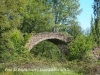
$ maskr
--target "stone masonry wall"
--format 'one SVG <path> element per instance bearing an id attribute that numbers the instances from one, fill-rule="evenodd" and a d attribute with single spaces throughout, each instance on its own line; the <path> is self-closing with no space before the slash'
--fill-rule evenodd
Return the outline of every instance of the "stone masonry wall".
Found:
<path id="1" fill-rule="evenodd" d="M 68 41 L 69 38 L 65 35 L 61 33 L 57 32 L 46 32 L 42 33 L 39 33 L 32 36 L 28 41 L 25 46 L 29 51 L 37 44 L 42 41 L 44 40 L 53 39 L 57 39 L 65 42 L 69 42 Z"/>

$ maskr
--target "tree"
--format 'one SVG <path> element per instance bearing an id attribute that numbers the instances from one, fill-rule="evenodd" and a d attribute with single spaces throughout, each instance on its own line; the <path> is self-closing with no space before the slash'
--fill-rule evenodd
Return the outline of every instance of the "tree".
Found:
<path id="1" fill-rule="evenodd" d="M 95 35 L 96 33 L 94 40 L 95 38 L 95 42 L 99 45 L 100 45 L 100 0 L 94 0 L 93 11 L 94 9 L 94 19 L 95 31 Z"/>
<path id="2" fill-rule="evenodd" d="M 80 27 L 78 22 L 76 22 L 72 21 L 72 25 L 68 25 L 66 29 L 66 31 L 69 35 L 73 36 L 74 39 L 78 36 L 82 34 L 82 30 L 81 27 Z"/>
<path id="3" fill-rule="evenodd" d="M 23 15 L 24 18 L 21 29 L 23 31 L 21 32 L 26 32 L 30 33 L 34 31 L 38 33 L 40 32 L 51 31 L 51 27 L 55 24 L 52 23 L 53 17 L 52 13 L 51 15 L 49 4 L 47 4 L 45 0 L 37 1 L 39 0 L 35 1 L 37 0 L 31 0 L 27 3 L 26 8 L 24 11 L 25 11 Z"/>
<path id="4" fill-rule="evenodd" d="M 54 16 L 55 16 L 55 24 L 60 23 L 65 24 L 69 24 L 70 22 L 68 21 L 73 20 L 77 18 L 77 14 L 78 16 L 81 11 L 79 8 L 80 4 L 79 6 L 79 1 L 77 0 L 52 0 L 53 4 L 53 8 L 52 8 Z"/>
<path id="5" fill-rule="evenodd" d="M 94 0 L 93 11 L 94 9 L 94 17 L 96 18 L 100 18 L 100 0 Z"/>
<path id="6" fill-rule="evenodd" d="M 22 18 L 21 14 L 23 10 L 21 8 L 25 9 L 24 8 L 25 3 L 21 0 L 14 1 L 12 0 L 3 0 L 1 1 L 0 2 L 0 29 L 1 27 L 0 31 L 0 35 L 1 33 L 0 38 L 0 61 L 2 61 L 8 59 L 8 61 L 11 54 L 12 56 L 12 54 L 17 47 L 15 49 L 15 44 L 14 46 L 15 42 L 13 40 L 13 43 L 10 37 L 10 36 L 13 32 L 14 28 L 16 32 L 14 33 L 18 32 L 18 37 L 21 36 L 19 37 L 24 37 L 20 35 L 21 32 L 17 29 L 21 27 Z M 13 36 L 12 40 L 14 38 Z M 20 45 L 21 47 L 21 44 Z"/>
<path id="7" fill-rule="evenodd" d="M 40 1 L 32 0 L 28 2 L 26 6 L 25 13 L 23 14 L 24 18 L 24 20 L 22 24 L 21 30 L 24 32 L 28 32 L 29 33 L 33 31 L 38 32 L 52 31 L 50 30 L 54 27 L 56 27 L 55 24 L 60 25 L 58 24 L 63 24 L 59 26 L 62 27 L 62 25 L 68 24 L 69 25 L 73 24 L 70 21 L 70 20 L 75 21 L 76 18 L 77 20 L 77 15 L 79 14 L 81 10 L 79 9 L 79 5 L 78 0 L 72 0 L 74 1 L 70 0 L 71 1 L 65 0 L 42 0 Z"/>
<path id="8" fill-rule="evenodd" d="M 8 0 L 4 0 L 6 1 L 0 1 L 0 24 L 1 28 L 0 32 L 2 32 L 6 30 L 10 30 L 11 29 L 20 27 L 22 25 L 20 24 L 22 20 L 21 12 L 23 10 L 20 8 L 23 8 L 24 4 L 24 3 L 21 2 L 21 0 L 20 1 L 16 0 L 18 1 Z M 22 3 L 23 5 L 21 5 Z"/>
<path id="9" fill-rule="evenodd" d="M 74 25 L 78 25 L 78 24 L 77 20 L 77 15 L 79 15 L 82 10 L 80 8 L 79 10 L 80 3 L 79 5 L 79 0 L 50 0 L 49 4 L 51 1 L 51 7 L 52 13 L 54 16 L 54 21 L 56 25 L 56 27 L 55 27 L 56 29 L 58 24 L 60 32 L 62 32 L 66 33 L 66 30 L 69 31 L 72 31 L 68 29 L 71 29 L 69 27 L 73 26 L 73 25 L 73 23 L 77 23 L 77 24 L 74 24 Z M 70 32 L 67 32 L 68 34 Z M 70 33 L 74 33 L 72 32 L 71 32 Z M 73 34 L 69 34 L 71 35 Z"/>

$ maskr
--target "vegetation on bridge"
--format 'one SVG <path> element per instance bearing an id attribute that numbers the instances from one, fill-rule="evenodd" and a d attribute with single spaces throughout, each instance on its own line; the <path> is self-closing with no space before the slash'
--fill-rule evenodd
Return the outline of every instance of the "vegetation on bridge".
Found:
<path id="1" fill-rule="evenodd" d="M 95 51 L 95 47 L 98 47 L 99 50 L 100 42 L 100 0 L 94 0 L 94 6 L 93 4 L 94 14 L 95 18 L 91 18 L 91 26 L 90 30 L 86 31 L 83 31 L 79 24 L 79 22 L 77 20 L 77 15 L 79 15 L 82 11 L 83 10 L 79 9 L 80 3 L 79 5 L 79 0 L 1 0 L 0 3 L 0 34 L 1 32 L 0 39 L 0 71 L 3 74 L 5 68 L 11 68 L 18 67 L 23 68 L 23 67 L 27 68 L 31 68 L 31 67 L 35 68 L 42 67 L 51 67 L 49 66 L 58 67 L 64 67 L 69 69 L 73 71 L 71 72 L 74 73 L 73 70 L 77 73 L 82 74 L 82 73 L 86 75 L 87 74 L 94 75 L 98 73 L 99 75 L 100 73 L 100 59 L 99 57 L 97 61 L 93 56 L 94 55 L 90 53 L 92 50 L 93 48 Z M 55 32 L 60 32 L 69 36 L 73 37 L 73 39 L 71 43 L 66 45 L 67 53 L 65 53 L 63 54 L 56 45 L 46 40 L 41 42 L 34 47 L 31 51 L 32 52 L 27 52 L 27 48 L 26 50 L 25 45 L 27 43 L 28 39 L 36 33 L 45 32 L 52 32 L 52 30 L 53 28 Z M 100 50 L 97 51 L 99 51 L 98 54 L 100 57 Z"/>

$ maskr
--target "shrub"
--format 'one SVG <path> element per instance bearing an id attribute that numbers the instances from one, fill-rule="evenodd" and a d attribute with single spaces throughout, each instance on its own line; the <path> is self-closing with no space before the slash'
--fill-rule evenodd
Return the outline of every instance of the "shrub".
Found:
<path id="1" fill-rule="evenodd" d="M 35 56 L 38 57 L 36 56 L 42 57 L 49 58 L 47 59 L 57 60 L 58 59 L 60 55 L 60 51 L 57 47 L 57 46 L 50 42 L 46 41 L 43 41 L 41 42 L 34 47 L 31 51 L 33 53 L 34 53 Z"/>
<path id="2" fill-rule="evenodd" d="M 1 62 L 4 62 L 9 60 L 9 61 L 14 59 L 14 57 L 17 57 L 19 53 L 20 55 L 21 51 L 22 53 L 24 49 L 25 50 L 23 46 L 24 40 L 24 38 L 22 34 L 19 30 L 15 29 L 13 29 L 7 32 L 3 33 L 2 32 L 2 36 L 3 38 L 1 40 L 1 46 L 0 47 L 1 49 L 0 54 L 1 52 L 0 59 L 1 57 Z"/>
<path id="3" fill-rule="evenodd" d="M 81 58 L 85 55 L 86 51 L 91 50 L 93 47 L 93 43 L 91 35 L 89 38 L 89 36 L 81 35 L 77 37 L 74 41 L 69 44 L 68 49 L 69 49 L 68 58 L 70 60 L 79 59 L 83 59 Z"/>

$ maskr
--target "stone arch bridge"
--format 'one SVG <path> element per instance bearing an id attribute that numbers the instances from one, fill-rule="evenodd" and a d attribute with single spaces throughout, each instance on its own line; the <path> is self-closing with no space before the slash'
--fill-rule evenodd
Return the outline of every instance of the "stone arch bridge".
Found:
<path id="1" fill-rule="evenodd" d="M 71 41 L 71 37 L 68 37 L 67 35 L 57 32 L 45 32 L 43 33 L 38 33 L 32 36 L 28 41 L 25 46 L 29 51 L 36 45 L 41 42 L 45 40 L 49 41 L 57 45 L 60 50 L 61 48 L 61 52 L 63 50 L 64 52 L 66 48 L 66 44 L 67 44 Z"/>

